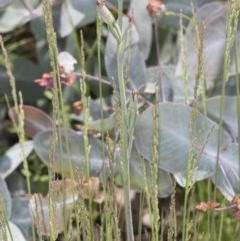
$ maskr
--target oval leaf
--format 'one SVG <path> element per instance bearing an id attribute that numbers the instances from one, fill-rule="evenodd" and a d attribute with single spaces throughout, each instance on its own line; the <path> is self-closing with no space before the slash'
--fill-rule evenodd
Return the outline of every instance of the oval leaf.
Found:
<path id="1" fill-rule="evenodd" d="M 226 33 L 227 11 L 227 5 L 218 3 L 209 3 L 200 8 L 196 15 L 196 19 L 199 24 L 204 24 L 204 39 L 203 56 L 204 70 L 205 78 L 208 80 L 207 85 L 208 88 L 212 87 L 212 81 L 223 74 L 223 67 L 224 55 L 226 43 Z M 184 40 L 186 51 L 186 62 L 187 72 L 190 77 L 195 78 L 198 64 L 198 56 L 196 42 L 197 37 L 196 34 L 196 29 L 193 23 L 188 26 Z M 228 72 L 230 76 L 236 74 L 235 51 L 230 52 L 230 64 Z M 177 75 L 183 75 L 182 62 L 180 58 L 176 70 Z M 237 37 L 240 37 L 240 26 L 238 26 Z M 238 51 L 240 55 L 240 43 L 239 42 Z M 238 69 L 240 69 L 240 62 L 238 65 Z M 197 36 L 200 38 L 202 36 Z"/>
<path id="2" fill-rule="evenodd" d="M 59 133 L 58 140 L 56 143 L 56 149 L 54 157 L 54 167 L 56 171 L 61 173 L 64 177 L 71 177 L 71 174 L 75 172 L 77 168 L 81 172 L 86 173 L 86 169 L 87 165 L 86 161 L 88 160 L 86 156 L 84 145 L 84 139 L 82 135 L 78 135 L 76 132 L 69 130 L 65 133 L 64 129 L 59 129 Z M 93 137 L 89 136 L 88 138 L 89 144 L 89 170 L 91 175 L 96 175 L 101 173 L 108 164 L 107 153 L 106 148 L 103 142 Z M 34 148 L 36 152 L 43 162 L 47 165 L 49 165 L 50 148 L 51 144 L 50 142 L 52 131 L 46 131 L 37 134 L 34 138 Z"/>
<path id="3" fill-rule="evenodd" d="M 28 197 L 16 197 L 12 199 L 12 208 L 11 221 L 12 221 L 22 230 L 24 234 L 28 234 L 32 225 L 32 221 L 28 207 L 29 199 Z"/>
<path id="4" fill-rule="evenodd" d="M 223 111 L 222 116 L 223 126 L 231 135 L 234 141 L 237 141 L 239 133 L 238 132 L 238 126 L 237 101 L 237 97 L 235 96 L 225 96 L 224 98 Z M 220 117 L 220 109 L 222 98 L 221 96 L 216 96 L 218 97 L 209 98 L 206 103 L 207 109 L 207 113 L 209 117 L 218 123 L 219 123 Z"/>
<path id="5" fill-rule="evenodd" d="M 15 0 L 15 1 L 5 8 L 5 10 L 0 16 L 0 33 L 5 33 L 10 31 L 16 28 L 17 27 L 21 26 L 32 19 L 33 18 L 37 16 L 37 15 L 31 13 L 24 5 L 21 1 L 17 0 Z M 39 1 L 37 0 L 32 0 L 28 3 L 32 9 L 39 5 Z"/>
<path id="6" fill-rule="evenodd" d="M 239 153 L 239 149 L 238 144 L 234 143 L 228 147 L 223 151 L 222 151 L 220 156 L 219 159 L 219 164 L 217 168 L 217 175 L 212 177 L 212 180 L 225 197 L 231 202 L 234 196 L 239 194 L 240 192 L 240 178 Z M 215 164 L 214 162 L 213 165 Z"/>
<path id="7" fill-rule="evenodd" d="M 125 49 L 123 59 L 123 68 L 127 69 L 128 79 L 128 87 L 132 89 L 139 89 L 146 84 L 146 66 L 143 53 L 140 51 L 139 40 L 139 36 L 136 29 L 135 25 L 129 21 L 128 17 L 123 17 L 123 25 L 122 34 L 124 38 L 125 44 Z M 105 62 L 105 67 L 109 78 L 115 81 L 117 88 L 118 86 L 118 79 L 117 56 L 117 42 L 113 35 L 109 34 L 107 39 L 104 58 Z"/>
<path id="8" fill-rule="evenodd" d="M 25 158 L 32 152 L 33 148 L 33 142 L 31 141 L 26 141 L 21 145 L 18 143 L 8 149 L 6 153 L 2 156 L 0 158 L 0 177 L 2 177 L 4 179 L 8 176 L 21 164 L 24 159 L 23 154 L 23 150 L 24 152 Z"/>
<path id="9" fill-rule="evenodd" d="M 53 202 L 51 202 L 53 206 L 50 206 L 50 198 L 51 198 L 49 194 L 45 197 L 39 194 L 34 194 L 31 198 L 29 202 L 29 209 L 31 217 L 37 229 L 39 236 L 45 235 L 50 237 L 51 233 L 51 229 L 49 223 L 52 222 L 54 227 L 55 234 L 59 234 L 59 233 L 63 232 L 70 217 L 73 208 L 78 199 L 78 195 L 77 185 L 78 183 L 69 179 L 61 180 L 51 182 L 51 190 L 55 197 Z"/>
<path id="10" fill-rule="evenodd" d="M 69 35 L 72 31 L 74 27 L 78 25 L 84 18 L 85 16 L 86 15 L 81 12 L 78 11 L 74 8 L 73 7 L 71 1 L 67 1 L 63 3 L 62 4 L 61 8 L 60 21 L 60 35 L 61 37 L 65 37 Z"/>
<path id="11" fill-rule="evenodd" d="M 0 3 L 0 7 L 4 7 L 9 4 L 13 2 L 13 0 L 2 0 Z"/>
<path id="12" fill-rule="evenodd" d="M 149 2 L 149 0 L 132 0 L 131 3 L 128 13 L 130 16 L 133 15 L 133 19 L 140 37 L 140 45 L 141 49 L 144 54 L 145 58 L 145 61 L 148 57 L 150 52 L 152 40 L 152 22 L 151 18 L 147 9 L 147 6 Z"/>
<path id="13" fill-rule="evenodd" d="M 41 110 L 35 107 L 26 105 L 24 107 L 23 105 L 24 117 L 24 127 L 25 133 L 28 137 L 32 138 L 39 132 L 47 130 L 51 128 L 52 126 L 52 120 L 50 116 L 49 116 Z M 18 123 L 19 121 L 17 113 L 14 107 L 10 109 L 8 114 L 13 122 Z"/>
<path id="14" fill-rule="evenodd" d="M 146 187 L 151 187 L 153 181 L 155 186 L 155 180 L 153 180 L 152 175 L 151 165 L 149 161 L 147 161 L 142 157 L 141 157 L 136 148 L 135 145 L 133 145 L 131 154 L 130 159 L 130 188 L 138 192 L 142 192 L 146 190 Z M 169 196 L 172 192 L 173 188 L 173 182 L 171 177 L 169 173 L 159 168 L 158 171 L 158 178 L 157 182 L 158 188 L 158 195 L 160 198 L 164 198 Z M 123 176 L 122 171 L 120 159 L 121 159 L 120 155 L 120 151 L 116 151 L 116 165 L 117 163 L 115 170 L 115 183 L 118 185 L 122 186 L 123 185 L 122 174 Z"/>
<path id="15" fill-rule="evenodd" d="M 12 222 L 10 220 L 9 223 L 10 233 L 9 231 L 7 227 L 6 226 L 7 234 L 7 240 L 11 240 L 26 241 L 26 240 L 20 229 L 18 228 L 19 227 Z"/>
<path id="16" fill-rule="evenodd" d="M 116 117 L 117 116 L 114 115 L 110 116 L 101 120 L 101 119 L 90 121 L 88 124 L 89 128 L 92 128 L 97 131 L 102 132 L 108 132 L 110 131 L 115 127 L 116 123 Z"/>
<path id="17" fill-rule="evenodd" d="M 75 0 L 71 0 L 71 4 L 73 8 L 77 11 L 82 13 L 83 15 L 84 13 L 84 17 L 77 26 L 78 28 L 88 24 L 93 23 L 96 19 L 96 1 L 94 0 L 80 0 L 82 1 Z"/>
<path id="18" fill-rule="evenodd" d="M 181 78 L 183 77 L 176 76 L 175 71 L 176 70 L 175 66 L 167 65 L 169 66 L 162 66 L 161 69 L 161 75 L 160 75 L 163 83 L 164 89 L 165 94 L 167 98 L 167 100 L 179 103 L 184 103 L 186 98 L 186 101 L 192 102 L 193 101 L 195 80 L 190 80 L 186 83 L 183 82 L 185 81 Z M 148 82 L 146 86 L 145 92 L 151 94 L 155 93 L 156 89 L 155 82 L 156 84 L 156 78 L 158 78 L 159 74 L 159 67 L 157 66 L 152 66 L 154 67 L 149 67 L 147 70 L 147 76 Z M 160 93 L 161 98 L 162 97 L 162 93 Z"/>
<path id="19" fill-rule="evenodd" d="M 216 167 L 218 144 L 218 138 L 219 126 L 208 118 L 189 107 L 184 105 L 168 103 L 162 103 L 157 106 L 159 109 L 159 116 L 158 120 L 159 124 L 159 145 L 158 149 L 159 157 L 159 168 L 161 168 L 176 175 L 178 183 L 185 186 L 187 175 L 191 172 L 192 174 L 190 178 L 192 182 L 207 178 L 207 177 L 212 176 L 216 173 Z M 153 123 L 152 118 L 153 107 L 150 107 L 142 113 L 142 115 L 137 119 L 134 134 L 137 151 L 148 161 L 152 161 L 152 149 Z M 219 172 L 224 176 L 224 180 L 234 178 L 235 182 L 239 182 L 237 173 L 236 172 L 236 163 L 230 158 L 226 159 L 224 156 L 231 143 L 231 137 L 225 130 L 221 128 L 222 136 L 220 145 L 219 164 L 220 168 Z M 190 137 L 190 132 L 189 134 L 193 112 L 197 117 L 193 125 L 192 139 Z M 226 198 L 230 198 L 229 192 L 223 187 L 222 191 Z M 191 163 L 188 171 L 187 169 L 187 160 L 190 159 Z M 237 191 L 233 186 L 232 190 Z M 231 191 L 230 191 L 231 195 L 235 194 Z M 235 155 L 236 160 L 239 159 Z M 234 174 L 233 177 L 228 176 Z"/>
<path id="20" fill-rule="evenodd" d="M 164 0 L 164 3 L 168 12 L 173 12 L 177 14 L 175 15 L 169 15 L 163 16 L 163 17 L 160 22 L 161 26 L 168 27 L 173 27 L 178 29 L 180 26 L 179 21 L 180 23 L 180 14 L 182 14 L 191 17 L 192 15 L 192 7 L 194 8 L 194 12 L 201 6 L 202 6 L 207 3 L 212 2 L 212 0 L 204 0 L 192 1 L 190 5 L 190 2 L 187 0 Z M 183 20 L 183 24 L 186 25 L 187 25 L 188 22 L 184 19 Z"/>
<path id="21" fill-rule="evenodd" d="M 11 215 L 12 205 L 12 200 L 10 195 L 10 191 L 9 193 L 8 188 L 6 184 L 5 180 L 0 177 L 0 198 L 2 199 L 6 213 L 8 219 Z"/>
<path id="22" fill-rule="evenodd" d="M 137 151 L 137 150 L 134 144 L 132 150 L 132 151 L 130 159 L 130 168 L 131 186 L 136 189 L 136 187 L 141 188 L 141 190 L 145 190 L 146 183 L 145 182 L 144 177 L 146 177 L 146 181 L 149 186 L 153 181 L 150 162 L 147 161 L 142 158 Z M 169 196 L 172 192 L 173 188 L 173 182 L 171 177 L 169 173 L 159 168 L 158 171 L 158 194 L 160 198 L 165 198 Z"/>

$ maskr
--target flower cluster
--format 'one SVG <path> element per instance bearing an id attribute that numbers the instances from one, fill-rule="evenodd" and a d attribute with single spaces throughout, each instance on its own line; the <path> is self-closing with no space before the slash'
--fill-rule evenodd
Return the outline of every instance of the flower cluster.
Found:
<path id="1" fill-rule="evenodd" d="M 240 197 L 239 195 L 235 195 L 229 206 L 222 207 L 218 207 L 221 205 L 219 203 L 215 202 L 207 201 L 209 202 L 200 202 L 197 206 L 196 204 L 196 209 L 206 212 L 205 211 L 211 210 L 220 211 L 232 210 L 235 217 L 239 222 L 240 220 Z"/>
<path id="2" fill-rule="evenodd" d="M 66 85 L 70 85 L 75 81 L 75 77 L 72 73 L 72 72 L 74 69 L 74 64 L 78 63 L 77 62 L 69 53 L 65 52 L 61 52 L 58 57 L 59 68 L 60 74 L 60 81 L 61 83 Z M 49 73 L 44 73 L 42 76 L 42 78 L 35 80 L 35 83 L 39 84 L 39 85 L 44 87 L 47 89 L 53 89 L 53 72 Z"/>

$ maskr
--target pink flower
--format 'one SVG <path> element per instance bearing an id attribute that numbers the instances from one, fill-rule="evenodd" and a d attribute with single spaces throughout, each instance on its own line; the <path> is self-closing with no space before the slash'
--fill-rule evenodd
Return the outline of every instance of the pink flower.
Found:
<path id="1" fill-rule="evenodd" d="M 45 73 L 41 76 L 43 77 L 40 79 L 35 80 L 35 83 L 40 84 L 38 85 L 42 86 L 46 87 L 46 89 L 53 89 L 53 79 L 51 74 L 49 73 Z"/>

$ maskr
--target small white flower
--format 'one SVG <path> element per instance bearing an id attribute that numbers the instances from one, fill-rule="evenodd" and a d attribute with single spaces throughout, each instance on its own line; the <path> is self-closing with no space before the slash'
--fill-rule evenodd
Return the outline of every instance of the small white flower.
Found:
<path id="1" fill-rule="evenodd" d="M 72 55 L 65 51 L 64 51 L 58 54 L 58 62 L 60 67 L 64 68 L 64 71 L 69 74 L 70 73 L 74 70 L 74 66 L 77 62 L 77 61 Z"/>

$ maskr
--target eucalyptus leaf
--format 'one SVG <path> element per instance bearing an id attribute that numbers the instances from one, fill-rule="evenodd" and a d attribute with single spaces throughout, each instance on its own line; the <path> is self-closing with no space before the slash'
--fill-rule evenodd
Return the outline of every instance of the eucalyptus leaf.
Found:
<path id="1" fill-rule="evenodd" d="M 48 49 L 48 44 L 46 34 L 46 27 L 44 19 L 44 17 L 42 16 L 32 20 L 30 24 L 31 32 L 33 33 L 36 40 L 36 51 L 38 64 L 40 72 L 37 77 L 36 79 L 41 77 L 42 73 L 47 72 L 49 72 L 53 69 L 51 69 L 49 56 Z M 56 4 L 52 6 L 52 10 L 53 26 L 57 32 L 60 28 L 60 20 L 61 4 Z M 66 50 L 65 45 L 65 38 L 57 38 L 57 44 L 59 52 L 64 51 Z"/>
<path id="2" fill-rule="evenodd" d="M 51 198 L 49 194 L 45 197 L 40 194 L 35 194 L 30 198 L 29 205 L 29 209 L 31 218 L 35 225 L 40 236 L 44 235 L 49 236 L 51 235 L 51 228 L 49 224 L 50 222 L 53 223 L 55 235 L 57 235 L 62 232 L 66 226 L 69 219 L 74 206 L 78 199 L 77 183 L 69 179 L 54 181 L 51 184 L 51 190 L 54 195 L 54 202 L 50 202 Z"/>
<path id="3" fill-rule="evenodd" d="M 82 1 L 76 0 L 70 0 L 72 7 L 77 11 L 81 13 L 79 14 L 84 14 L 84 18 L 83 18 L 78 25 L 77 23 L 75 27 L 82 27 L 88 24 L 90 24 L 96 21 L 96 15 L 97 17 L 96 8 L 96 0 L 80 0 Z M 118 1 L 116 0 L 109 0 L 110 3 L 117 8 Z M 125 10 L 127 8 L 129 4 L 129 0 L 125 0 L 123 6 Z"/>
<path id="4" fill-rule="evenodd" d="M 103 106 L 101 107 L 99 102 L 97 98 L 96 100 L 89 99 L 89 122 L 96 121 L 94 120 L 98 120 L 102 117 L 101 114 L 102 112 L 103 118 L 106 118 L 108 116 L 107 111 L 105 111 Z M 79 122 L 84 122 L 84 120 L 86 112 L 86 108 L 83 107 L 79 114 L 72 114 L 71 117 L 74 120 L 81 121 Z M 104 103 L 101 104 L 104 105 Z"/>
<path id="5" fill-rule="evenodd" d="M 147 59 L 149 55 L 152 42 L 152 22 L 151 18 L 147 9 L 147 6 L 149 2 L 148 0 L 132 0 L 128 12 L 129 16 L 133 16 L 134 22 L 136 24 L 136 28 L 139 34 L 140 40 L 140 47 L 143 53 L 144 53 L 145 59 Z"/>
<path id="6" fill-rule="evenodd" d="M 153 181 L 152 174 L 151 166 L 150 162 L 147 161 L 142 158 L 137 151 L 137 150 L 134 144 L 133 146 L 130 161 L 130 176 L 131 186 L 134 190 L 135 189 L 145 190 L 146 183 L 150 186 Z M 157 173 L 158 171 L 158 178 L 157 182 L 158 188 L 158 196 L 161 198 L 165 198 L 169 196 L 172 193 L 173 189 L 173 182 L 171 177 L 169 173 L 159 168 L 158 167 Z"/>
<path id="7" fill-rule="evenodd" d="M 40 15 L 38 14 L 34 12 L 32 13 L 23 5 L 22 1 L 18 0 L 14 0 L 11 4 L 7 6 L 4 12 L 0 17 L 0 33 L 6 33 L 24 24 L 34 18 Z M 27 2 L 33 9 L 38 6 L 40 4 L 38 0 L 31 0 Z"/>
<path id="8" fill-rule="evenodd" d="M 191 103 L 193 101 L 194 97 L 194 92 L 195 80 L 190 78 L 185 82 L 183 78 L 178 76 L 176 76 L 175 69 L 176 71 L 176 67 L 172 65 L 167 65 L 163 66 L 162 67 L 162 77 L 164 82 L 165 80 L 165 86 L 167 86 L 167 84 L 171 84 L 173 91 L 173 102 L 182 103 L 187 102 Z"/>
<path id="9" fill-rule="evenodd" d="M 0 199 L 2 199 L 4 206 L 7 218 L 9 218 L 11 216 L 12 208 L 12 201 L 10 193 L 6 184 L 5 180 L 0 177 Z"/>
<path id="10" fill-rule="evenodd" d="M 238 91 L 236 87 L 236 81 L 238 81 L 238 75 L 232 75 L 234 76 L 229 76 L 228 80 L 225 85 L 225 95 L 228 96 L 236 96 Z M 222 94 L 222 86 L 223 80 L 222 78 L 218 78 L 215 82 L 215 84 L 213 88 L 209 89 L 208 94 L 208 96 L 214 97 L 212 96 L 218 96 Z"/>
<path id="11" fill-rule="evenodd" d="M 190 0 L 165 0 L 164 3 L 166 8 L 168 12 L 172 12 L 176 14 L 177 15 L 167 15 L 163 17 L 160 21 L 160 25 L 166 27 L 178 28 L 180 27 L 179 23 L 180 21 L 180 17 L 179 17 L 181 13 L 186 16 L 191 17 L 192 16 L 192 12 L 191 5 L 189 1 Z M 195 13 L 197 9 L 207 3 L 212 2 L 212 0 L 194 0 L 191 2 L 194 10 Z M 185 26 L 188 22 L 184 19 L 183 23 L 184 23 Z"/>
<path id="12" fill-rule="evenodd" d="M 64 2 L 63 2 L 61 7 L 60 24 L 60 31 L 59 29 L 60 35 L 61 37 L 65 37 L 69 35 L 72 31 L 74 27 L 79 25 L 81 21 L 85 18 L 85 14 L 81 12 L 75 10 L 75 8 L 73 8 L 71 1 L 66 1 Z"/>
<path id="13" fill-rule="evenodd" d="M 173 182 L 171 177 L 169 173 L 159 168 L 158 167 L 157 173 L 158 171 L 158 176 L 157 180 L 153 180 L 152 175 L 151 163 L 143 158 L 138 152 L 134 144 L 133 145 L 132 150 L 129 162 L 130 174 L 130 188 L 138 192 L 145 192 L 147 187 L 150 188 L 154 181 L 154 185 L 157 184 L 158 190 L 158 197 L 163 198 L 167 197 L 173 192 Z M 120 150 L 115 151 L 116 158 L 116 162 L 115 175 L 114 180 L 117 185 L 123 186 L 123 171 L 121 167 L 121 161 Z"/>
<path id="14" fill-rule="evenodd" d="M 21 91 L 25 101 L 29 103 L 34 103 L 38 100 L 37 99 L 42 97 L 43 91 L 35 82 L 34 84 L 34 80 L 40 77 L 42 73 L 41 74 L 41 69 L 36 64 L 29 60 L 23 57 L 15 55 L 12 55 L 13 61 L 12 59 L 13 70 L 13 74 L 16 81 L 17 92 Z M 3 74 L 2 79 L 1 86 L 1 92 L 10 96 L 11 94 L 11 89 L 8 76 L 4 74 Z M 3 70 L 3 73 L 6 71 L 7 70 Z"/>
<path id="15" fill-rule="evenodd" d="M 27 185 L 25 176 L 18 171 L 15 171 L 9 175 L 5 180 L 8 186 L 9 191 L 14 195 L 15 194 L 19 193 L 19 191 L 24 192 L 22 193 L 27 193 Z"/>
<path id="16" fill-rule="evenodd" d="M 73 8 L 79 12 L 80 12 L 80 14 L 84 15 L 84 17 L 77 26 L 77 27 L 81 27 L 91 23 L 95 22 L 96 18 L 96 0 L 80 0 L 82 1 L 76 0 L 72 0 L 70 1 Z"/>
<path id="17" fill-rule="evenodd" d="M 122 61 L 124 70 L 128 77 L 128 87 L 132 89 L 139 89 L 146 84 L 146 66 L 143 53 L 140 48 L 139 43 L 140 40 L 135 25 L 129 21 L 128 17 L 123 17 L 122 35 L 124 39 L 125 47 L 124 55 Z M 118 87 L 118 74 L 117 63 L 117 42 L 113 35 L 109 34 L 107 39 L 104 58 L 106 71 L 109 78 L 112 79 L 116 82 L 116 86 Z"/>
<path id="18" fill-rule="evenodd" d="M 30 214 L 28 205 L 29 201 L 29 198 L 27 197 L 16 197 L 12 199 L 12 208 L 11 221 L 15 223 L 23 232 L 24 234 L 29 235 L 30 235 L 30 231 L 32 226 L 32 220 Z"/>
<path id="19" fill-rule="evenodd" d="M 18 143 L 8 149 L 4 155 L 0 157 L 0 177 L 5 179 L 8 176 L 23 162 L 24 158 L 25 158 L 32 152 L 33 148 L 33 142 L 31 141 L 26 141 L 22 144 Z M 25 157 L 23 157 L 23 150 L 24 152 Z"/>
<path id="20" fill-rule="evenodd" d="M 25 135 L 31 138 L 32 138 L 39 132 L 50 129 L 52 126 L 52 121 L 51 117 L 44 112 L 42 110 L 32 106 L 25 105 L 22 107 L 24 114 L 24 127 Z M 13 123 L 18 124 L 20 120 L 19 119 L 18 114 L 16 111 L 14 107 L 10 109 L 8 113 Z"/>
<path id="21" fill-rule="evenodd" d="M 147 79 L 148 81 L 145 90 L 146 93 L 155 94 L 156 90 L 156 82 L 158 86 L 159 84 L 160 86 L 159 80 L 161 79 L 164 88 L 162 90 L 163 90 L 168 101 L 171 101 L 179 103 L 190 102 L 192 102 L 194 93 L 194 89 L 195 81 L 190 79 L 185 83 L 182 77 L 178 76 L 176 76 L 175 71 L 176 70 L 175 66 L 171 65 L 165 65 L 160 68 L 157 66 L 149 67 L 147 70 Z M 159 95 L 161 98 L 162 96 L 162 92 L 161 90 Z"/>
<path id="22" fill-rule="evenodd" d="M 205 116 L 185 105 L 169 103 L 162 103 L 156 106 L 159 111 L 159 145 L 158 149 L 159 157 L 159 168 L 176 175 L 180 185 L 186 185 L 186 180 L 189 176 L 190 183 L 210 177 L 214 177 L 218 154 L 217 156 L 218 146 L 218 135 L 221 131 L 219 162 L 219 167 L 218 174 L 220 177 L 215 184 L 225 196 L 229 200 L 239 191 L 236 184 L 229 189 L 229 186 L 221 186 L 220 183 L 231 179 L 231 183 L 239 183 L 237 163 L 238 157 L 234 151 L 230 148 L 231 142 L 231 136 L 222 128 Z M 139 153 L 148 161 L 152 161 L 152 155 L 153 121 L 153 106 L 146 109 L 137 120 L 134 132 L 136 147 Z M 197 119 L 193 122 L 194 114 Z M 188 165 L 188 159 L 191 164 Z M 190 133 L 191 128 L 192 132 Z"/>
<path id="23" fill-rule="evenodd" d="M 239 141 L 238 138 L 239 133 L 238 132 L 238 113 L 237 111 L 238 107 L 237 97 L 235 96 L 225 96 L 224 98 L 222 118 L 223 123 L 223 127 L 229 132 L 233 139 L 233 141 Z M 212 98 L 207 99 L 206 105 L 207 107 L 207 112 L 208 116 L 216 122 L 219 123 L 220 119 L 220 109 L 222 98 L 221 96 L 217 96 Z"/>
<path id="24" fill-rule="evenodd" d="M 240 169 L 239 162 L 240 164 L 239 155 L 239 144 L 233 143 L 221 152 L 221 154 L 219 158 L 219 165 L 218 163 L 217 168 L 216 175 L 212 176 L 212 180 L 224 196 L 230 201 L 232 200 L 234 196 L 239 194 L 240 192 Z M 212 163 L 213 166 L 216 163 Z"/>
<path id="25" fill-rule="evenodd" d="M 207 89 L 213 86 L 213 80 L 214 80 L 223 74 L 223 69 L 224 57 L 226 42 L 226 33 L 227 11 L 227 5 L 219 3 L 210 3 L 205 5 L 198 10 L 196 14 L 196 21 L 198 22 L 198 26 L 199 32 L 201 29 L 201 25 L 204 26 L 203 34 L 204 38 L 203 57 L 203 67 L 204 75 L 207 81 Z M 189 24 L 186 33 L 184 40 L 186 51 L 185 53 L 186 57 L 186 63 L 187 73 L 189 77 L 195 78 L 198 64 L 198 57 L 196 41 L 197 38 L 202 38 L 195 32 L 196 28 L 194 22 Z M 230 65 L 228 71 L 229 75 L 233 75 L 236 74 L 235 51 L 238 51 L 240 55 L 239 45 L 238 50 L 234 50 L 230 51 Z M 176 71 L 177 75 L 183 75 L 182 61 L 179 58 Z M 237 38 L 240 38 L 240 26 L 238 26 L 237 33 Z M 240 69 L 240 64 L 238 64 L 238 69 Z M 206 14 L 206 12 L 210 12 L 210 14 Z"/>
<path id="26" fill-rule="evenodd" d="M 50 65 L 50 61 L 48 51 L 48 45 L 46 37 L 46 31 L 45 27 L 44 18 L 42 17 L 32 20 L 30 26 L 31 31 L 33 34 L 36 40 L 36 55 L 38 59 L 38 63 L 40 68 L 40 72 L 36 78 L 34 79 L 36 79 L 40 78 L 43 72 L 48 72 L 51 70 Z"/>
<path id="27" fill-rule="evenodd" d="M 88 122 L 88 126 L 91 128 L 93 128 L 98 131 L 101 132 L 101 131 L 108 132 L 115 128 L 116 122 L 116 116 L 114 115 L 111 116 L 103 119 L 102 120 L 100 119 Z"/>
<path id="28" fill-rule="evenodd" d="M 8 225 L 9 223 L 10 233 L 9 231 L 7 227 L 6 226 L 7 234 L 7 240 L 14 240 L 23 241 L 27 241 L 21 231 L 18 226 L 13 223 L 14 222 L 9 221 Z"/>
<path id="29" fill-rule="evenodd" d="M 86 157 L 86 153 L 84 141 L 84 137 L 71 130 L 64 131 L 64 129 L 59 129 L 58 135 L 58 139 L 55 144 L 56 144 L 56 148 L 54 154 L 54 160 L 53 164 L 56 171 L 60 173 L 65 177 L 70 177 L 76 173 L 77 170 L 80 173 L 86 174 L 87 170 L 86 169 L 89 164 L 89 169 L 90 175 L 100 175 L 105 169 L 108 164 L 108 161 L 106 147 L 103 142 L 93 137 L 89 136 L 88 139 L 89 143 L 88 147 L 90 152 L 88 158 Z M 46 165 L 50 165 L 50 161 L 49 159 L 50 153 L 51 139 L 52 131 L 45 131 L 37 134 L 34 138 L 34 149 L 40 158 Z"/>
<path id="30" fill-rule="evenodd" d="M 5 104 L 0 102 L 0 135 L 1 137 L 1 133 L 3 129 L 4 125 L 4 121 L 7 110 L 7 108 Z"/>
<path id="31" fill-rule="evenodd" d="M 13 0 L 2 0 L 0 3 L 0 7 L 4 7 L 9 4 L 13 2 Z"/>

